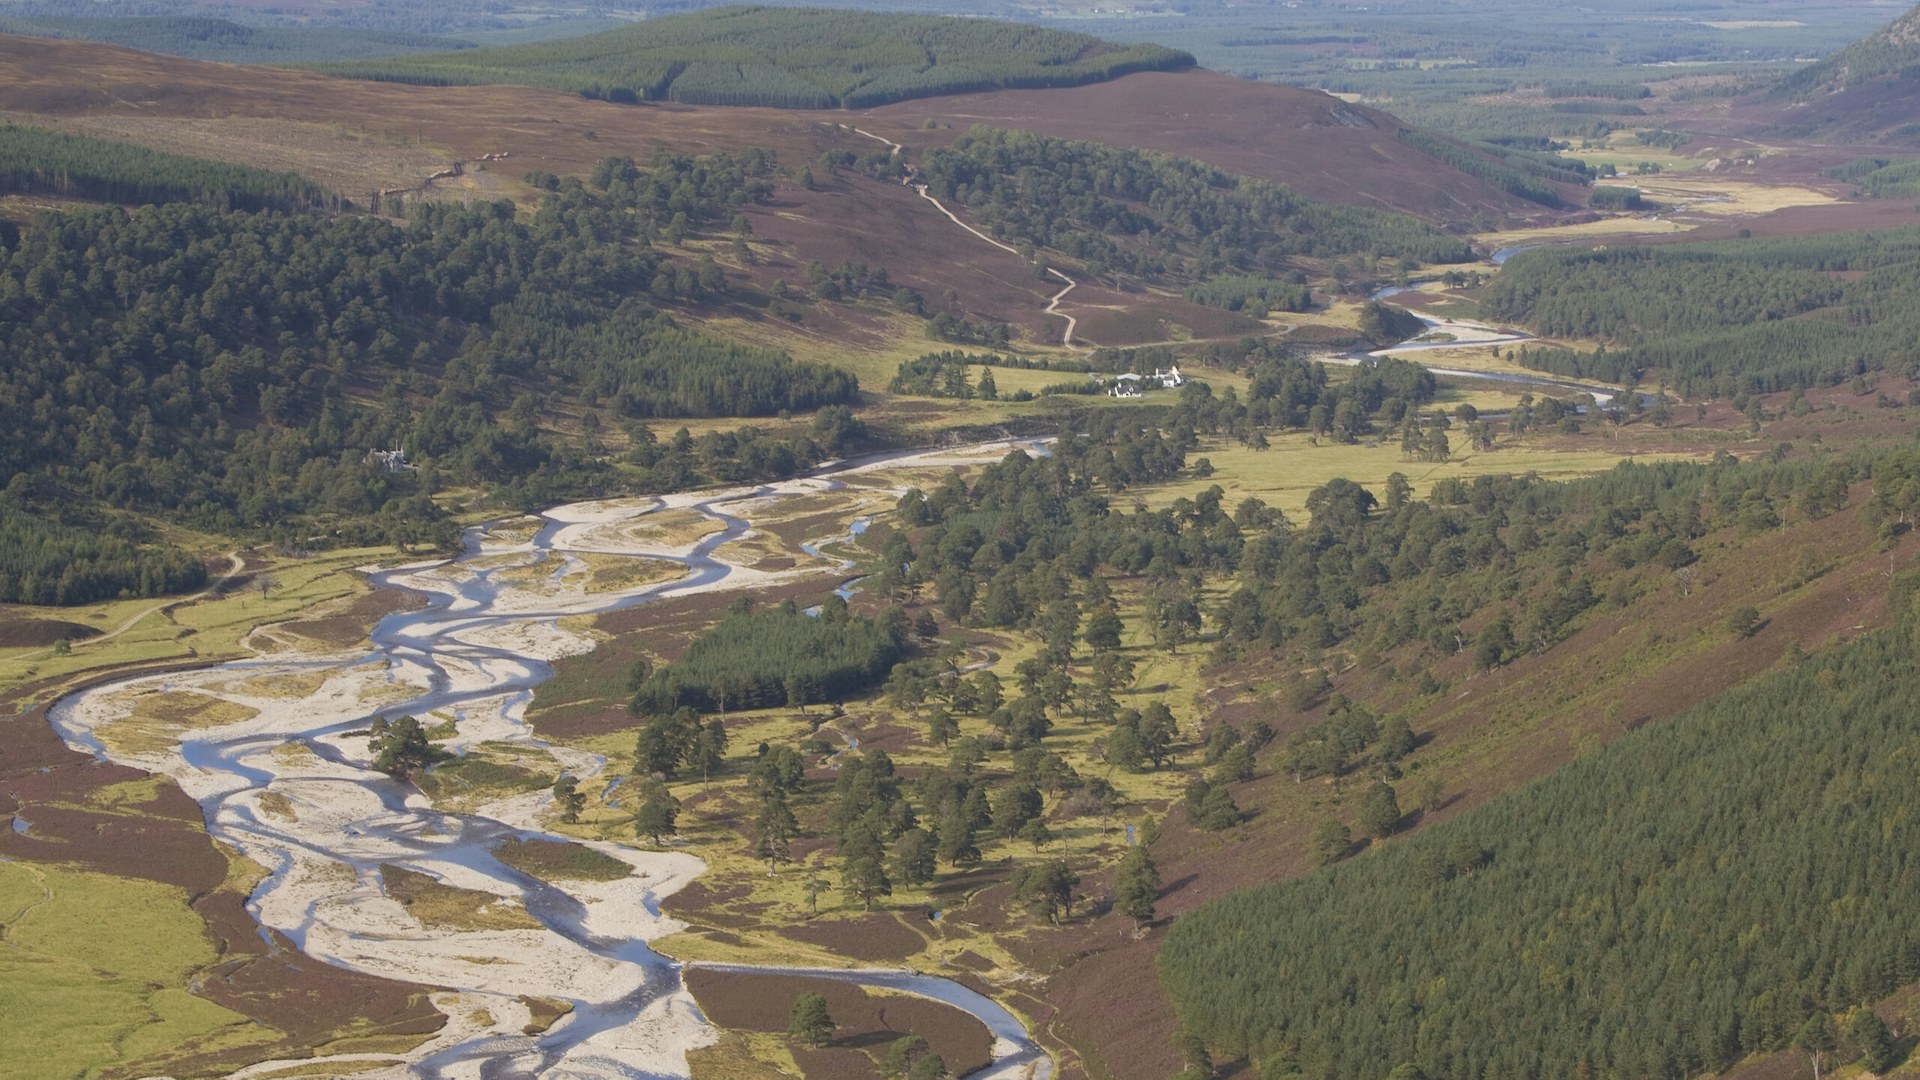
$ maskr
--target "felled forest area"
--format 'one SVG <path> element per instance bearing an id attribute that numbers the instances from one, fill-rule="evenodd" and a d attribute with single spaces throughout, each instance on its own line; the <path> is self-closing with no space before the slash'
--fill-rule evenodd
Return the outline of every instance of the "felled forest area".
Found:
<path id="1" fill-rule="evenodd" d="M 299 518 L 326 522 L 347 538 L 450 543 L 453 529 L 425 496 L 439 482 L 496 484 L 510 502 L 531 504 L 610 485 L 608 467 L 535 427 L 554 398 L 573 400 L 597 423 L 670 417 L 765 416 L 847 402 L 858 390 L 851 373 L 681 327 L 634 294 L 697 302 L 726 288 L 717 266 L 682 264 L 653 250 L 649 238 L 724 224 L 742 203 L 764 197 L 772 155 L 753 151 L 698 159 L 662 154 L 646 165 L 612 158 L 586 183 L 558 181 L 529 220 L 509 204 L 415 204 L 404 222 L 359 215 L 280 214 L 216 208 L 194 189 L 187 204 L 46 213 L 0 238 L 0 317 L 10 362 L 0 376 L 0 464 L 20 505 L 54 508 L 73 498 L 171 515 L 215 532 L 283 531 Z M 395 472 L 369 461 L 369 451 L 400 447 L 428 469 Z M 802 440 L 785 454 L 808 464 L 839 448 Z M 691 457 L 663 474 L 684 485 L 704 478 Z"/>
<path id="2" fill-rule="evenodd" d="M 1659 379 L 1689 396 L 1735 396 L 1832 385 L 1871 371 L 1910 372 L 1913 342 L 1920 333 L 1920 227 L 1877 232 L 1766 240 L 1749 238 L 1708 244 L 1524 252 L 1514 257 L 1486 289 L 1486 313 L 1495 318 L 1520 322 L 1544 334 L 1601 340 L 1608 344 L 1596 352 L 1524 345 L 1516 352 L 1519 362 L 1538 371 L 1622 383 Z"/>
<path id="3" fill-rule="evenodd" d="M 1474 257 L 1468 244 L 1415 219 L 1387 212 L 1313 201 L 1272 183 L 1224 172 L 1192 159 L 996 128 L 976 127 L 946 147 L 928 152 L 923 173 L 931 194 L 966 207 L 986 229 L 1008 243 L 1059 251 L 1081 261 L 1097 276 L 1199 280 L 1228 272 L 1285 274 L 1297 256 L 1338 258 L 1362 253 L 1434 263 L 1466 262 Z"/>

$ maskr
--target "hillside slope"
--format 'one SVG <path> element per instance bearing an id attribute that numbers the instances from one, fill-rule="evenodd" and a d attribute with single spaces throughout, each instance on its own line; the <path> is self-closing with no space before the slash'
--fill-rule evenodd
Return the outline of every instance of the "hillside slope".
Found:
<path id="1" fill-rule="evenodd" d="M 1574 635 L 1547 651 L 1479 672 L 1470 648 L 1434 663 L 1420 642 L 1394 649 L 1334 677 L 1329 701 L 1341 696 L 1408 717 L 1424 758 L 1398 786 L 1407 816 L 1402 828 L 1417 835 L 1535 781 L 1633 731 L 1655 726 L 1800 657 L 1890 623 L 1886 581 L 1890 567 L 1909 565 L 1917 547 L 1910 533 L 1885 553 L 1877 549 L 1870 508 L 1872 487 L 1855 486 L 1846 509 L 1817 521 L 1798 520 L 1756 536 L 1725 526 L 1700 539 L 1701 561 L 1678 580 L 1652 565 L 1624 571 L 1601 559 L 1584 564 L 1606 591 L 1633 598 L 1621 606 L 1604 601 Z M 1328 814 L 1350 817 L 1368 784 L 1365 778 L 1298 780 L 1276 761 L 1231 792 L 1252 819 L 1223 833 L 1199 828 L 1178 811 L 1170 815 L 1153 850 L 1166 883 L 1158 915 L 1177 924 L 1209 901 L 1247 888 L 1314 875 L 1309 835 Z M 1114 936 L 1131 928 L 1123 916 L 1109 914 L 1072 940 L 1057 942 L 1035 961 L 1057 963 L 1046 997 L 1060 1011 L 1056 1024 L 1089 1059 L 1090 1076 L 1170 1075 L 1179 1065 L 1167 1039 L 1178 1025 L 1164 997 L 1129 983 L 1162 947 L 1159 930 L 1114 948 Z M 1220 719 L 1245 724 L 1266 720 L 1277 729 L 1276 746 L 1323 719 L 1324 703 L 1296 713 L 1270 660 L 1214 672 L 1209 697 Z M 1763 629 L 1744 639 L 1724 629 L 1728 614 L 1750 604 L 1765 611 Z M 1439 778 L 1435 803 L 1416 810 L 1410 796 L 1422 774 Z M 1424 669 L 1435 680 L 1436 692 L 1422 695 L 1413 676 Z M 1484 613 L 1465 629 L 1477 635 Z M 1398 839 L 1372 845 L 1393 849 Z"/>
<path id="2" fill-rule="evenodd" d="M 944 144 L 976 123 L 1193 157 L 1221 169 L 1284 184 L 1309 197 L 1391 209 L 1442 223 L 1544 213 L 1544 208 L 1514 196 L 1421 152 L 1396 136 L 1404 124 L 1390 114 L 1315 91 L 1195 70 L 1170 73 L 1139 73 L 1099 85 L 1046 91 L 1014 90 L 891 104 L 861 114 L 860 126 L 917 148 Z M 928 122 L 945 126 L 923 131 Z"/>
<path id="3" fill-rule="evenodd" d="M 1920 145 L 1920 27 L 1920 7 L 1916 7 L 1874 34 L 1779 81 L 1750 111 L 1777 133 L 1794 137 L 1854 141 L 1879 141 L 1902 145 Z"/>
<path id="4" fill-rule="evenodd" d="M 514 176 L 535 167 L 564 175 L 583 173 L 608 152 L 647 153 L 655 146 L 693 153 L 761 144 L 796 162 L 819 153 L 817 125 L 788 110 L 655 104 L 633 107 L 518 86 L 432 87 L 343 79 L 305 72 L 200 62 L 86 42 L 0 36 L 0 62 L 10 75 L 0 86 L 0 111 L 36 118 L 52 117 L 151 145 L 300 171 L 348 194 L 402 179 L 393 164 L 429 148 L 443 160 L 471 160 L 490 153 L 510 153 L 514 164 L 493 167 Z M 1544 213 L 1544 209 L 1428 156 L 1395 136 L 1402 123 L 1388 114 L 1311 91 L 1196 70 L 1139 73 L 1093 85 L 1048 90 L 1008 90 L 899 103 L 859 114 L 859 125 L 919 150 L 946 144 L 975 123 L 1190 156 L 1218 168 L 1286 185 L 1309 197 L 1395 210 L 1441 223 Z M 866 153 L 874 144 L 848 135 L 843 144 Z M 492 194 L 480 176 L 463 182 Z M 239 121 L 260 119 L 277 123 L 245 127 Z M 922 131 L 928 119 L 951 127 Z M 193 150 L 181 140 L 214 144 Z"/>
<path id="5" fill-rule="evenodd" d="M 845 162 L 886 151 L 879 144 L 823 117 L 767 108 L 614 103 L 516 86 L 432 87 L 343 79 L 306 72 L 206 63 L 86 42 L 0 37 L 0 63 L 11 75 L 0 87 L 0 117 L 140 144 L 150 148 L 297 172 L 365 206 L 380 192 L 431 191 L 436 197 L 529 199 L 537 193 L 522 178 L 534 173 L 584 177 L 611 154 L 646 159 L 657 149 L 699 155 L 758 146 L 772 152 L 781 170 L 770 202 L 747 207 L 757 257 L 727 271 L 765 291 L 780 277 L 795 285 L 813 260 L 832 268 L 849 259 L 884 267 L 894 281 L 933 299 L 950 290 L 968 315 L 1011 324 L 1015 338 L 1039 341 L 1059 335 L 1059 320 L 1042 312 L 1053 289 L 1016 256 L 976 243 L 911 190 L 873 179 L 860 168 L 820 171 L 823 155 Z M 950 143 L 976 121 L 1191 156 L 1213 167 L 1278 183 L 1328 201 L 1406 212 L 1442 224 L 1544 212 L 1399 140 L 1394 118 L 1313 92 L 1187 71 L 1139 74 L 1078 89 L 1011 91 L 905 104 L 858 117 L 863 129 L 907 143 L 912 161 Z M 1217 316 L 1172 297 L 1100 292 L 1090 283 L 1070 298 L 1090 343 L 1118 345 L 1165 338 L 1172 322 L 1209 336 L 1236 328 L 1210 328 Z M 759 324 L 756 339 L 876 348 L 898 333 L 891 308 L 822 310 L 799 325 L 768 319 L 764 306 L 730 313 Z M 931 111 L 955 125 L 921 131 Z M 1156 311 L 1135 319 L 1130 310 L 1150 301 Z M 801 183 L 811 162 L 816 183 Z"/>

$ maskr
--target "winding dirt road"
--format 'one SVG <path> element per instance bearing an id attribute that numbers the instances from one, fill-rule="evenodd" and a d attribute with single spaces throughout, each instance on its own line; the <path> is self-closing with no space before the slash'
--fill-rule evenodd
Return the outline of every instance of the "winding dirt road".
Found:
<path id="1" fill-rule="evenodd" d="M 1044 313 L 1062 318 L 1066 321 L 1061 344 L 1068 349 L 1079 349 L 1072 341 L 1078 324 L 1076 318 L 1058 309 L 1059 304 L 1079 283 L 1057 269 L 1048 266 L 1047 273 L 1065 283 L 1063 288 L 1049 298 Z M 1008 253 L 1021 256 L 1020 252 L 1014 247 L 999 241 L 963 221 L 938 199 L 931 195 L 925 183 L 910 184 L 920 197 L 926 200 L 954 223 L 985 242 Z M 903 145 L 853 126 L 840 125 L 843 129 L 888 145 L 896 157 L 904 150 Z"/>
<path id="2" fill-rule="evenodd" d="M 222 589 L 226 583 L 243 572 L 246 562 L 238 552 L 230 552 L 225 556 L 229 561 L 229 569 L 203 589 L 190 595 L 163 600 L 138 612 L 113 629 L 95 637 L 71 642 L 70 647 L 74 649 L 90 649 L 109 642 L 124 634 L 151 615 L 196 602 Z M 50 648 L 9 658 L 9 662 L 24 662 L 38 659 L 54 654 L 55 648 Z"/>

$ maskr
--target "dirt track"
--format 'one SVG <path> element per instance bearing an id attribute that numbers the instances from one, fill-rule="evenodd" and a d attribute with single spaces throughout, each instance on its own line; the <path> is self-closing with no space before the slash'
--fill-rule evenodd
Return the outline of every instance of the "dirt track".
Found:
<path id="1" fill-rule="evenodd" d="M 1047 273 L 1066 283 L 1064 287 L 1050 297 L 1044 313 L 1062 318 L 1067 322 L 1062 337 L 1062 345 L 1070 349 L 1077 348 L 1073 342 L 1077 321 L 1075 317 L 1058 309 L 1060 301 L 1076 288 L 1079 283 L 1059 270 L 1049 266 Z M 927 185 L 916 183 L 911 185 L 920 197 L 928 202 L 957 225 L 989 244 L 1011 254 L 1021 255 L 1016 248 L 999 241 L 966 223 L 929 192 Z M 886 143 L 897 157 L 905 147 L 900 144 L 859 128 L 841 125 L 855 134 Z"/>

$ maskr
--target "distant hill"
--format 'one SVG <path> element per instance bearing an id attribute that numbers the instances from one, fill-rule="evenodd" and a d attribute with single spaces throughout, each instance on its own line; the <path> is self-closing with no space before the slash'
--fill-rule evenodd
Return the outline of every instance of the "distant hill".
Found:
<path id="1" fill-rule="evenodd" d="M 517 177 L 531 170 L 582 175 L 612 149 L 643 154 L 658 146 L 693 154 L 757 144 L 776 150 L 783 162 L 805 162 L 830 149 L 870 150 L 880 145 L 835 127 L 796 123 L 792 112 L 747 108 L 631 108 L 518 85 L 430 87 L 334 77 L 298 70 L 213 64 L 93 43 L 0 36 L 0 108 L 46 126 L 80 128 L 164 149 L 300 172 L 357 201 L 378 189 L 416 181 L 453 159 L 470 161 L 508 151 L 510 160 L 466 182 L 489 194 L 488 177 Z M 1194 158 L 1221 170 L 1282 184 L 1310 198 L 1397 211 L 1438 223 L 1489 222 L 1544 213 L 1541 207 L 1424 152 L 1398 134 L 1407 126 L 1387 113 L 1313 91 L 1193 69 L 1142 73 L 1075 88 L 1002 90 L 901 102 L 842 118 L 922 152 L 950 143 L 976 123 Z M 825 218 L 840 228 L 873 228 L 856 246 L 865 250 L 904 234 L 869 213 L 879 193 L 867 191 L 861 213 L 831 212 Z M 431 166 L 380 148 L 419 141 L 442 152 Z M 790 195 L 804 203 L 832 196 L 801 188 Z M 896 273 L 913 253 L 905 251 L 887 261 Z"/>
<path id="2" fill-rule="evenodd" d="M 220 62 L 261 64 L 356 59 L 397 54 L 437 52 L 474 47 L 471 42 L 443 36 L 341 27 L 261 27 L 241 25 L 221 18 L 186 16 L 92 18 L 74 17 L 0 17 L 0 33 L 104 42 L 146 51 Z"/>
<path id="3" fill-rule="evenodd" d="M 1787 136 L 1877 140 L 1920 145 L 1920 7 L 1915 8 L 1874 34 L 1783 79 L 1766 94 L 1763 106 L 1781 110 L 1771 126 Z"/>
<path id="4" fill-rule="evenodd" d="M 902 100 L 993 89 L 1079 86 L 1134 72 L 1187 68 L 1196 63 L 1189 54 L 1153 44 L 1117 45 L 1090 36 L 993 20 L 800 8 L 730 7 L 657 19 L 577 38 L 508 47 L 322 65 L 317 69 L 358 78 L 432 85 L 518 84 L 565 90 L 614 101 L 663 100 L 704 105 L 756 105 L 789 108 L 865 108 Z"/>
<path id="5" fill-rule="evenodd" d="M 859 126 L 920 149 L 948 144 L 976 123 L 1190 157 L 1226 171 L 1282 184 L 1311 198 L 1398 211 L 1441 223 L 1542 214 L 1541 201 L 1513 194 L 1502 181 L 1515 171 L 1485 152 L 1436 138 L 1407 137 L 1408 126 L 1388 113 L 1311 90 L 1239 78 L 1202 69 L 1171 73 L 1144 73 L 1093 86 L 1054 91 L 1002 91 L 895 104 L 861 114 Z M 1577 189 L 1563 187 L 1570 200 Z"/>
<path id="6" fill-rule="evenodd" d="M 1909 79 L 1920 77 L 1920 7 L 1916 7 L 1887 26 L 1837 53 L 1782 80 L 1772 95 L 1802 101 L 1890 78 Z"/>

